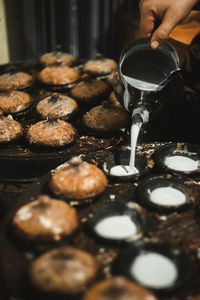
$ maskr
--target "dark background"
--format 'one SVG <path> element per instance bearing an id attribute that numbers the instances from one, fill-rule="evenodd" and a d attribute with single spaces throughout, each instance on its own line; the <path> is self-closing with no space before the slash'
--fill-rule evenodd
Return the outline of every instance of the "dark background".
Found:
<path id="1" fill-rule="evenodd" d="M 35 58 L 44 53 L 54 50 L 56 45 L 61 45 L 63 50 L 77 56 L 84 58 L 95 58 L 96 53 L 100 52 L 107 56 L 118 60 L 121 50 L 120 42 L 122 38 L 121 31 L 121 13 L 138 10 L 138 0 L 43 0 L 7 0 L 5 1 L 10 53 L 11 61 L 33 58 Z"/>

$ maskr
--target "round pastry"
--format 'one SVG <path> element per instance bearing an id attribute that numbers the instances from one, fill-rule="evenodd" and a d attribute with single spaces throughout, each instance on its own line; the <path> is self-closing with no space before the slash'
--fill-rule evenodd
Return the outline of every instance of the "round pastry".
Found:
<path id="1" fill-rule="evenodd" d="M 58 63 L 66 64 L 67 66 L 71 66 L 76 60 L 77 59 L 70 54 L 63 52 L 59 50 L 55 50 L 55 51 L 50 52 L 43 55 L 39 58 L 39 62 L 45 66 L 53 64 Z"/>
<path id="2" fill-rule="evenodd" d="M 10 142 L 16 140 L 22 136 L 23 134 L 23 128 L 20 123 L 14 120 L 13 119 L 11 115 L 6 116 L 8 117 L 3 116 L 3 113 L 1 109 L 0 112 L 0 143 L 5 143 Z"/>
<path id="3" fill-rule="evenodd" d="M 106 98 L 110 91 L 110 86 L 107 82 L 100 80 L 91 79 L 87 79 L 77 84 L 71 91 L 71 96 L 76 99 L 79 103 L 84 105 L 85 104 L 95 105 L 100 101 Z"/>
<path id="4" fill-rule="evenodd" d="M 58 241 L 62 238 L 71 235 L 78 226 L 78 221 L 77 214 L 74 208 L 73 208 L 63 201 L 57 200 L 49 197 L 45 195 L 40 195 L 36 200 L 25 205 L 18 209 L 13 220 L 14 229 L 17 234 L 23 238 L 34 241 Z"/>
<path id="5" fill-rule="evenodd" d="M 86 127 L 87 128 L 93 132 L 98 133 L 107 133 L 114 132 L 123 128 L 125 128 L 129 125 L 130 119 L 130 117 L 123 107 L 118 106 L 114 105 L 107 101 L 104 101 L 101 105 L 94 107 L 83 116 L 83 122 Z"/>
<path id="6" fill-rule="evenodd" d="M 41 121 L 30 126 L 30 127 L 27 132 L 27 138 L 31 145 L 32 144 L 43 146 L 60 147 L 67 145 L 73 142 L 75 138 L 76 134 L 76 133 L 72 125 L 65 121 L 57 119 L 58 120 L 49 120 L 51 119 L 47 120 Z"/>
<path id="7" fill-rule="evenodd" d="M 78 157 L 73 157 L 69 162 L 58 169 L 53 175 L 50 181 L 50 187 L 54 194 L 62 196 L 71 199 L 81 200 L 93 197 L 103 192 L 107 185 L 107 179 L 105 175 L 97 166 L 84 162 Z"/>
<path id="8" fill-rule="evenodd" d="M 41 71 L 40 71 L 38 75 L 38 79 L 43 83 L 47 85 L 66 85 L 71 84 L 75 82 L 79 79 L 80 75 L 78 70 L 74 68 L 71 68 L 65 65 L 51 65 L 53 66 L 48 66 Z"/>
<path id="9" fill-rule="evenodd" d="M 99 76 L 108 74 L 115 70 L 117 68 L 117 64 L 113 59 L 105 58 L 98 58 L 94 60 L 90 60 L 86 62 L 83 66 L 83 71 L 87 73 L 91 74 L 95 76 Z"/>
<path id="10" fill-rule="evenodd" d="M 37 104 L 36 109 L 36 110 L 40 115 L 43 119 L 63 119 L 67 120 L 68 119 L 78 110 L 78 106 L 76 102 L 76 101 L 69 97 L 58 93 L 54 93 L 49 96 L 43 99 Z"/>
<path id="11" fill-rule="evenodd" d="M 91 288 L 89 290 L 84 297 L 83 300 L 156 300 L 155 296 L 148 290 L 145 288 L 122 277 L 113 277 L 115 278 L 110 278 L 100 282 L 96 284 Z"/>
<path id="12" fill-rule="evenodd" d="M 22 72 L 17 72 L 15 73 L 6 73 L 0 76 L 0 91 L 20 90 L 22 90 L 26 88 L 28 88 L 33 85 L 34 80 L 32 76 L 26 73 Z"/>
<path id="13" fill-rule="evenodd" d="M 18 113 L 27 109 L 31 104 L 33 100 L 31 96 L 28 94 L 24 92 L 20 91 L 14 91 L 13 89 L 13 91 L 2 93 L 0 93 L 0 107 L 4 112 L 5 113 L 9 114 L 10 113 Z"/>
<path id="14" fill-rule="evenodd" d="M 88 253 L 78 249 L 66 246 L 49 251 L 42 255 L 38 258 L 34 260 L 31 266 L 29 271 L 30 279 L 33 285 L 44 292 L 50 293 L 61 294 L 77 294 L 83 291 L 86 286 L 95 276 L 97 272 L 97 263 L 93 257 L 93 256 Z"/>

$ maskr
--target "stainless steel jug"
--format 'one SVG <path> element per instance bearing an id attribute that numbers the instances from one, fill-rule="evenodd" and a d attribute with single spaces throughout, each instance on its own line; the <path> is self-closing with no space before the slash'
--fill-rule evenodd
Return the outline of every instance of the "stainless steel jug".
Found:
<path id="1" fill-rule="evenodd" d="M 177 52 L 170 44 L 166 42 L 153 51 L 150 46 L 150 38 L 141 38 L 133 41 L 125 47 L 121 54 L 119 62 L 119 67 L 114 76 L 113 83 L 114 91 L 119 102 L 131 113 L 139 104 L 151 111 L 155 103 L 159 103 L 159 93 L 174 77 L 179 70 L 179 60 Z"/>

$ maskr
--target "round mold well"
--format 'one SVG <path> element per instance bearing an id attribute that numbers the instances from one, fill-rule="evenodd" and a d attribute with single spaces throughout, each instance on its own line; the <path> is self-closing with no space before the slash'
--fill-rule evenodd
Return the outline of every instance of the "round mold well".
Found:
<path id="1" fill-rule="evenodd" d="M 187 180 L 183 179 L 182 177 L 169 174 L 166 175 L 154 176 L 146 178 L 142 181 L 139 184 L 136 191 L 136 196 L 139 202 L 146 207 L 153 210 L 157 210 L 161 212 L 168 212 L 179 211 L 185 209 L 193 204 L 195 200 L 197 191 L 195 187 L 191 185 L 187 184 Z"/>
<path id="2" fill-rule="evenodd" d="M 154 160 L 158 167 L 163 170 L 169 172 L 176 173 L 188 176 L 192 176 L 199 175 L 200 173 L 200 146 L 198 145 L 189 144 L 185 143 L 175 143 L 168 145 L 164 146 L 155 152 L 154 156 Z"/>
<path id="3" fill-rule="evenodd" d="M 146 230 L 145 225 L 145 216 L 142 208 L 137 204 L 132 202 L 128 203 L 116 202 L 114 203 L 106 204 L 99 207 L 93 214 L 93 216 L 87 225 L 88 230 L 91 235 L 96 239 L 104 243 L 114 245 L 112 244 L 118 245 L 135 241 L 139 239 L 144 235 Z"/>
<path id="4" fill-rule="evenodd" d="M 148 164 L 148 159 L 145 154 L 136 154 L 135 161 L 135 166 L 138 170 L 140 172 L 130 175 L 118 176 L 112 175 L 110 171 L 112 167 L 119 166 L 117 165 L 127 166 L 129 165 L 130 155 L 130 151 L 128 150 L 124 150 L 120 151 L 117 151 L 107 156 L 106 158 L 100 165 L 103 170 L 108 177 L 110 179 L 114 181 L 121 182 L 136 181 L 145 175 L 150 171 L 150 168 Z"/>
<path id="5" fill-rule="evenodd" d="M 184 283 L 189 280 L 192 275 L 193 271 L 192 263 L 188 256 L 184 253 L 178 248 L 166 243 L 159 243 L 148 241 L 139 240 L 133 243 L 120 254 L 115 261 L 113 265 L 113 272 L 124 276 L 140 284 L 157 292 L 167 292 L 171 291 L 175 289 Z"/>

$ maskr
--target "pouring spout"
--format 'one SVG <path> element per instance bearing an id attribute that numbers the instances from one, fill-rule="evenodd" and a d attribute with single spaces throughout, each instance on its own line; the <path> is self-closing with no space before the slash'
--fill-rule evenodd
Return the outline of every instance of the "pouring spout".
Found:
<path id="1" fill-rule="evenodd" d="M 142 123 L 146 124 L 148 122 L 149 118 L 149 113 L 147 109 L 142 105 L 137 107 L 133 110 L 132 115 L 132 121 L 135 123 Z"/>
<path id="2" fill-rule="evenodd" d="M 171 72 L 158 86 L 157 89 L 157 91 L 161 90 L 163 87 L 167 85 L 167 83 L 168 83 L 172 80 L 173 80 L 174 77 L 179 73 L 181 69 L 179 68 L 176 69 L 172 71 Z"/>

